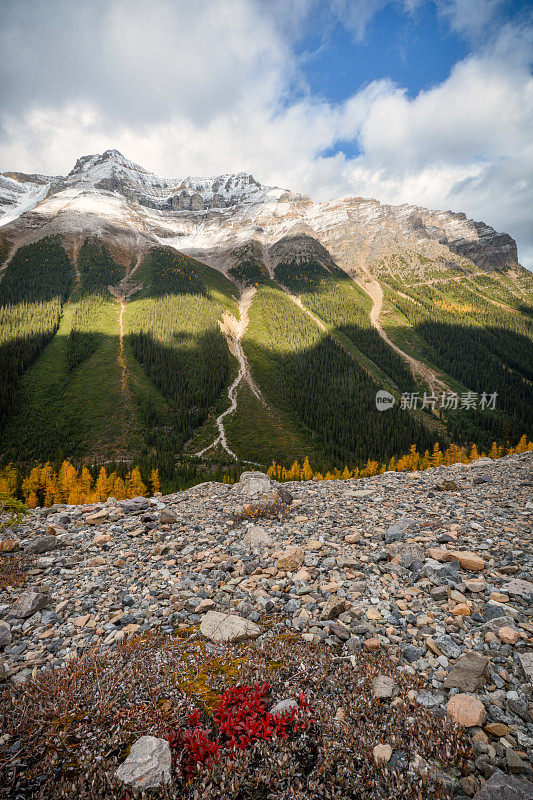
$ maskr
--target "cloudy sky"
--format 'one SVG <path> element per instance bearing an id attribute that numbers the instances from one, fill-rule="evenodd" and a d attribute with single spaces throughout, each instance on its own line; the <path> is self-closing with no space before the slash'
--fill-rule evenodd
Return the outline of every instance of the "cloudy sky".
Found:
<path id="1" fill-rule="evenodd" d="M 459 210 L 511 234 L 518 240 L 520 261 L 533 268 L 533 13 L 527 0 L 115 0 L 0 0 L 0 168 L 56 174 L 67 174 L 78 156 L 114 148 L 151 170 L 167 176 L 206 175 L 246 170 L 263 182 L 303 191 L 318 200 L 352 193 L 394 203 L 411 202 L 431 207 Z"/>

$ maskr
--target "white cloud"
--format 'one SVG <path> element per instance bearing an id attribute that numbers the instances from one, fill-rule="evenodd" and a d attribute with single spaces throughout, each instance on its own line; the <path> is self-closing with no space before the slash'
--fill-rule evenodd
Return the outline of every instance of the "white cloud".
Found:
<path id="1" fill-rule="evenodd" d="M 437 0 L 437 6 L 444 17 L 448 20 L 452 29 L 458 33 L 472 39 L 476 40 L 483 36 L 492 25 L 505 3 L 505 0 Z"/>
<path id="2" fill-rule="evenodd" d="M 522 258 L 533 265 L 533 237 L 529 212 L 533 204 L 533 82 L 529 72 L 528 25 L 501 27 L 488 48 L 481 46 L 453 69 L 447 81 L 413 98 L 390 80 L 371 83 L 343 103 L 329 104 L 310 95 L 303 83 L 293 45 L 309 14 L 316 13 L 316 0 L 296 0 L 293 27 L 284 3 L 265 4 L 256 0 L 205 0 L 201 3 L 136 0 L 49 1 L 43 4 L 20 0 L 6 3 L 5 21 L 0 27 L 0 68 L 4 74 L 0 147 L 0 168 L 65 174 L 79 155 L 115 147 L 150 170 L 171 176 L 247 170 L 263 181 L 306 192 L 319 200 L 348 193 L 375 197 L 386 202 L 408 202 L 463 211 L 517 237 Z M 335 0 L 332 9 L 357 37 L 381 0 L 356 3 L 361 16 L 350 23 L 349 4 Z M 343 140 L 357 143 L 359 154 L 353 157 L 320 155 Z M 447 11 L 454 27 L 464 26 L 456 4 Z M 488 27 L 478 14 L 477 30 Z M 411 10 L 418 0 L 402 5 Z M 472 20 L 477 6 L 472 0 Z"/>

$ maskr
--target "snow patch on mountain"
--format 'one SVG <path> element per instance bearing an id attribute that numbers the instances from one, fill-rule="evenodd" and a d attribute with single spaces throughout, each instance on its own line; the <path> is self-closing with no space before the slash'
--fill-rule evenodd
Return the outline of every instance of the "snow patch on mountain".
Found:
<path id="1" fill-rule="evenodd" d="M 9 223 L 21 216 L 23 213 L 32 209 L 46 197 L 51 183 L 42 182 L 38 179 L 34 181 L 28 180 L 19 180 L 0 173 L 0 227 Z"/>

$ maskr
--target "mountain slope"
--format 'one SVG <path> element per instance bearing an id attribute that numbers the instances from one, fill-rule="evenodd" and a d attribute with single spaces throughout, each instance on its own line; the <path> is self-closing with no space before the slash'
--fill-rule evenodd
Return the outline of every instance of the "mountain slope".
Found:
<path id="1" fill-rule="evenodd" d="M 388 458 L 415 443 L 423 449 L 451 439 L 485 445 L 531 432 L 533 364 L 533 278 L 519 264 L 513 239 L 461 214 L 406 205 L 393 207 L 359 197 L 319 203 L 285 189 L 263 186 L 247 173 L 206 178 L 164 179 L 111 150 L 79 159 L 67 177 L 49 177 L 10 172 L 0 176 L 0 365 L 5 365 L 0 384 L 0 404 L 5 425 L 0 438 L 0 458 L 24 461 L 65 457 L 102 461 L 118 459 L 165 465 L 165 470 L 232 463 L 232 454 L 254 463 L 285 462 L 310 454 L 322 466 Z M 469 392 L 499 395 L 496 409 L 461 408 L 460 396 Z M 373 400 L 379 388 L 392 392 L 396 402 L 387 412 L 378 411 Z M 441 393 L 458 392 L 457 406 L 440 407 Z M 401 398 L 418 394 L 417 407 L 402 407 Z M 235 301 L 246 291 L 246 312 Z M 436 398 L 421 408 L 424 392 Z"/>

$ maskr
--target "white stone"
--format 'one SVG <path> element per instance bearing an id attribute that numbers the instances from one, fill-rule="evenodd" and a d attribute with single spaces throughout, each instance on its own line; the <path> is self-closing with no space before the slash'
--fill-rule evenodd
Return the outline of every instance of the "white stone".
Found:
<path id="1" fill-rule="evenodd" d="M 171 759 L 171 752 L 169 742 L 152 736 L 144 736 L 135 741 L 128 756 L 115 773 L 117 778 L 126 784 L 139 789 L 157 788 L 161 783 L 170 781 Z"/>
<path id="2" fill-rule="evenodd" d="M 261 631 L 259 627 L 252 622 L 234 614 L 229 614 L 213 611 L 208 611 L 203 618 L 200 627 L 200 632 L 210 640 L 216 642 L 238 642 L 256 638 L 260 635 Z"/>

